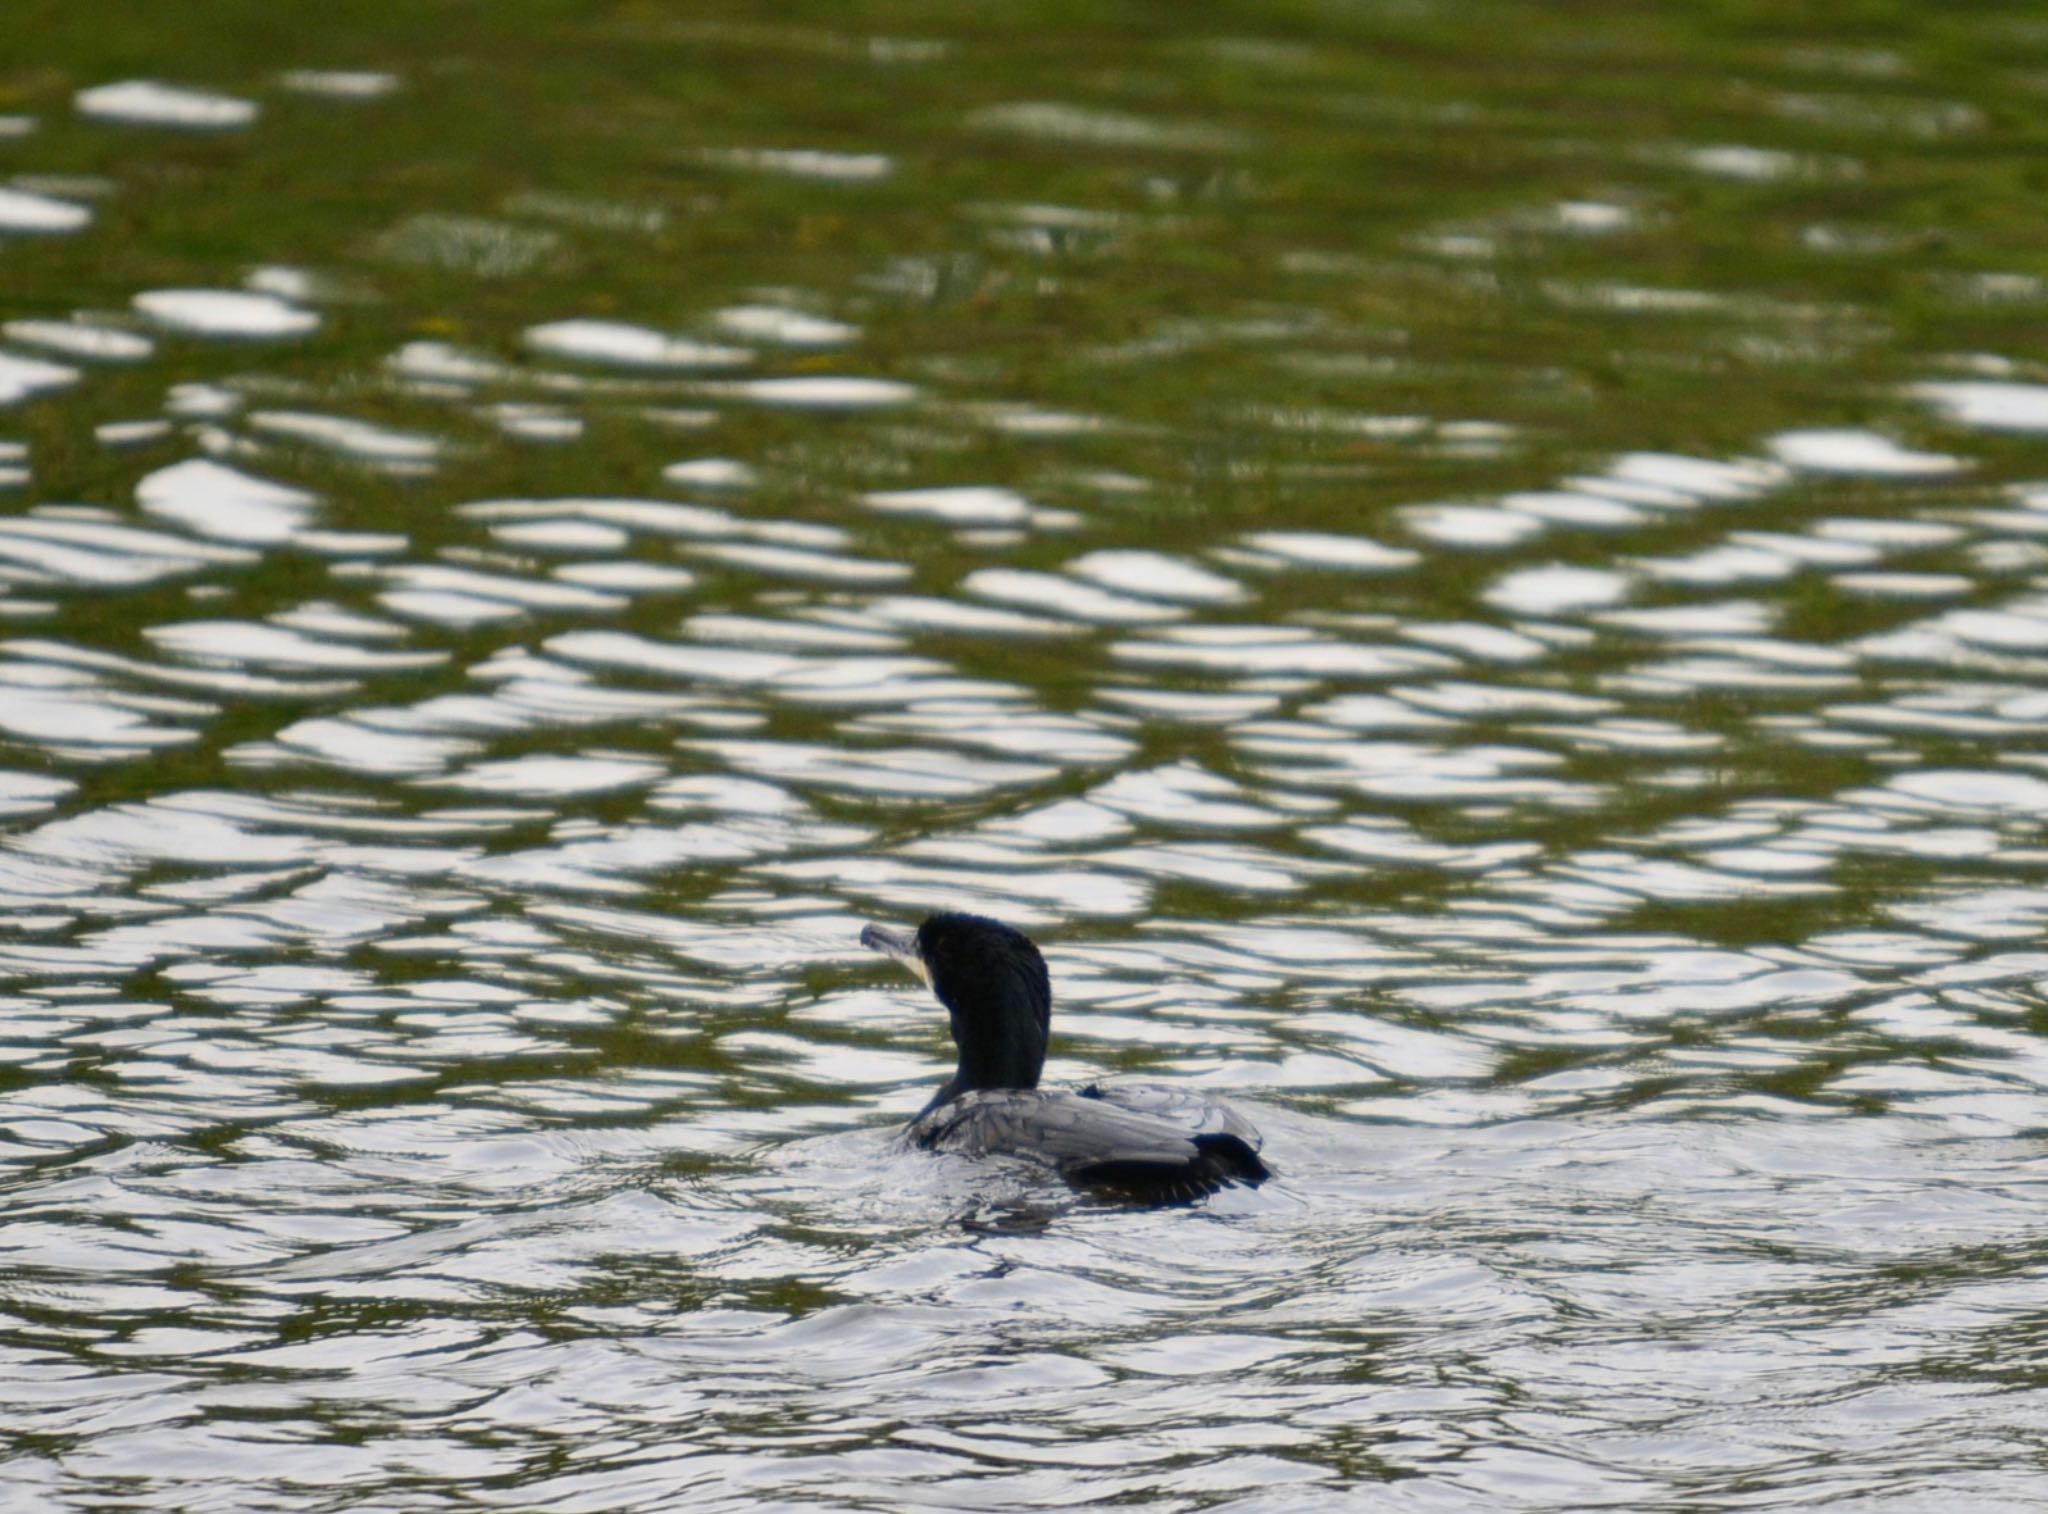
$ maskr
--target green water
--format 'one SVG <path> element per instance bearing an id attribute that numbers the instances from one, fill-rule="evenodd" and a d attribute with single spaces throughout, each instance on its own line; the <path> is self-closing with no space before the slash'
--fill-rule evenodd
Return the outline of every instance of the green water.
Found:
<path id="1" fill-rule="evenodd" d="M 2041 235 L 2048 25 L 2025 5 L 1102 5 L 16 4 L 0 18 L 0 1507 L 257 1509 L 986 1508 L 1113 1503 L 1172 1510 L 2036 1507 L 2048 1420 L 2039 1355 L 2048 781 L 2048 240 Z M 1055 1081 L 1144 1073 L 1225 1094 L 1265 1130 L 1273 1184 L 1143 1213 L 1076 1200 L 1023 1169 L 904 1153 L 889 1138 L 946 1073 L 942 1014 L 856 946 L 861 922 L 977 908 L 1028 928 L 1053 964 Z"/>

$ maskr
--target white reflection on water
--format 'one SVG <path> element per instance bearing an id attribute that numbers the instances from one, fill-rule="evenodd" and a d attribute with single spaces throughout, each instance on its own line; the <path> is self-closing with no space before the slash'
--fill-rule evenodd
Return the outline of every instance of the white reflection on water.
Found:
<path id="1" fill-rule="evenodd" d="M 707 386 L 714 394 L 727 394 L 765 407 L 826 412 L 880 410 L 905 405 L 917 398 L 917 390 L 909 384 L 891 380 L 854 376 L 804 376 L 754 380 L 718 386 Z"/>
<path id="2" fill-rule="evenodd" d="M 80 376 L 79 370 L 61 364 L 0 351 L 0 408 L 12 406 L 40 393 L 63 388 L 77 381 Z"/>
<path id="3" fill-rule="evenodd" d="M 108 514 L 48 506 L 0 522 L 0 562 L 7 564 L 12 582 L 54 586 L 95 587 L 135 587 L 168 577 L 197 573 L 210 566 L 254 563 L 255 554 L 232 548 L 207 546 L 190 540 L 119 524 Z"/>
<path id="4" fill-rule="evenodd" d="M 306 445 L 322 448 L 347 458 L 398 471 L 411 471 L 430 468 L 443 450 L 437 438 L 397 430 L 346 417 L 304 412 L 257 411 L 249 414 L 246 421 L 254 429 Z"/>
<path id="5" fill-rule="evenodd" d="M 235 542 L 272 543 L 288 540 L 310 521 L 314 495 L 205 459 L 193 459 L 156 470 L 137 483 L 135 497 L 143 512 L 168 519 L 202 535 Z"/>
<path id="6" fill-rule="evenodd" d="M 1981 380 L 1922 383 L 1912 386 L 1910 392 L 1928 401 L 1948 418 L 1961 425 L 1993 431 L 2035 432 L 2048 430 L 2048 385 Z"/>
<path id="7" fill-rule="evenodd" d="M 524 345 L 543 356 L 631 368 L 696 370 L 744 366 L 753 356 L 745 349 L 710 344 L 620 322 L 578 319 L 540 324 L 524 332 Z"/>
<path id="8" fill-rule="evenodd" d="M 662 470 L 663 479 L 680 487 L 704 489 L 739 489 L 751 487 L 758 480 L 754 470 L 747 464 L 737 459 L 721 458 L 699 458 L 673 463 Z"/>
<path id="9" fill-rule="evenodd" d="M 1420 554 L 1411 550 L 1387 547 L 1369 539 L 1314 532 L 1258 532 L 1244 537 L 1246 546 L 1295 566 L 1374 572 L 1410 567 L 1420 560 Z"/>
<path id="10" fill-rule="evenodd" d="M 1889 477 L 1935 476 L 1960 471 L 1965 465 L 1961 459 L 1945 454 L 1917 451 L 1906 448 L 1877 432 L 1849 429 L 1789 431 L 1771 439 L 1770 450 L 1782 461 L 1794 467 L 1812 472 Z"/>
<path id="11" fill-rule="evenodd" d="M 168 289 L 142 292 L 132 299 L 135 309 L 150 320 L 171 331 L 194 336 L 234 340 L 272 340 L 304 336 L 320 325 L 320 315 L 272 294 L 216 289 Z"/>
<path id="12" fill-rule="evenodd" d="M 2026 1355 L 2038 1287 L 2048 791 L 2048 513 L 2023 451 L 2048 394 L 1996 355 L 1895 371 L 1975 375 L 1858 394 L 1856 421 L 1780 413 L 1700 456 L 1636 445 L 1626 410 L 1575 431 L 1573 377 L 1491 356 L 1454 372 L 1421 355 L 1477 336 L 1402 288 L 1459 253 L 1445 296 L 1511 287 L 1518 260 L 1702 252 L 1667 198 L 1629 177 L 1677 153 L 1732 194 L 1840 169 L 1806 153 L 1688 146 L 1612 159 L 1598 201 L 1551 182 L 1389 260 L 1291 244 L 1259 280 L 1006 360 L 990 311 L 1086 311 L 1137 256 L 1231 248 L 1243 205 L 1276 242 L 1297 234 L 1260 153 L 1286 123 L 1169 120 L 1164 108 L 951 100 L 940 113 L 981 144 L 1104 169 L 985 191 L 903 243 L 885 202 L 944 154 L 664 145 L 648 159 L 691 189 L 484 187 L 498 220 L 396 201 L 319 253 L 281 246 L 38 307 L 0 332 L 12 513 L 0 522 L 0 611 L 34 628 L 1 644 L 0 1133 L 0 1389 L 23 1506 L 673 1508 L 1134 1505 L 1190 1508 L 1875 1506 L 1924 1483 L 1963 1505 L 2024 1501 L 2042 1414 Z M 1170 1077 L 1243 1101 L 1280 1176 L 1187 1210 L 1135 1211 L 1078 1199 L 1019 1170 L 906 1153 L 890 1135 L 946 1075 L 945 1012 L 859 951 L 859 925 L 948 906 L 996 912 L 1045 942 L 1058 995 L 1051 1078 Z M 1545 264 L 1524 282 L 1550 320 L 1590 310 L 1634 377 L 1738 355 L 1751 375 L 1794 362 L 1742 323 L 1836 331 L 1840 315 Z M 0 188 L 0 226 L 23 259 L 76 252 L 130 204 L 175 211 L 164 137 L 71 125 L 139 169 Z M 684 279 L 637 321 L 551 316 L 575 279 L 728 234 L 753 195 L 784 212 L 809 271 Z M 938 56 L 920 40 L 713 26 L 663 35 L 663 49 L 780 50 L 855 72 Z M 1175 47 L 1288 82 L 1285 108 L 1346 116 L 1392 106 L 1326 85 L 1319 49 L 1251 37 Z M 1767 111 L 1895 135 L 1958 117 L 1771 87 Z M 300 100 L 242 139 L 173 142 L 204 165 L 342 108 Z M 382 94 L 394 76 L 311 71 L 277 85 L 333 100 Z M 1867 76 L 1870 59 L 1779 51 L 1784 68 Z M 1652 366 L 1626 326 L 1692 321 Z M 1428 129 L 1469 145 L 1482 108 L 1451 101 Z M 379 120 L 447 84 L 410 68 Z M 890 378 L 839 370 L 853 342 Z"/>
<path id="13" fill-rule="evenodd" d="M 389 94 L 401 83 L 397 75 L 379 71 L 347 70 L 292 69 L 278 75 L 278 83 L 296 92 L 339 100 L 367 100 Z"/>
<path id="14" fill-rule="evenodd" d="M 125 125 L 156 126 L 198 130 L 234 130 L 252 125 L 259 113 L 256 103 L 212 91 L 145 80 L 132 80 L 82 89 L 75 97 L 76 108 L 84 116 Z"/>
<path id="15" fill-rule="evenodd" d="M 782 306 L 764 305 L 737 305 L 716 312 L 715 319 L 722 328 L 743 339 L 769 342 L 794 348 L 819 348 L 839 346 L 857 339 L 860 334 L 858 327 Z"/>
<path id="16" fill-rule="evenodd" d="M 873 509 L 892 514 L 924 516 L 955 526 L 997 526 L 1021 524 L 1032 518 L 1032 503 L 1014 490 L 985 486 L 946 486 L 910 490 L 880 491 L 864 496 L 864 502 Z"/>
<path id="17" fill-rule="evenodd" d="M 9 339 L 83 361 L 124 363 L 142 361 L 155 353 L 155 343 L 136 332 L 81 319 L 66 321 L 24 320 L 9 321 L 0 329 Z"/>
<path id="18" fill-rule="evenodd" d="M 90 222 L 92 215 L 90 208 L 48 195 L 0 187 L 0 233 L 39 235 L 64 234 L 79 230 Z M 26 340 L 16 328 L 31 323 L 9 322 L 7 334 L 18 340 Z"/>
<path id="19" fill-rule="evenodd" d="M 881 153 L 848 153 L 809 149 L 728 148 L 708 150 L 702 155 L 706 161 L 720 166 L 849 184 L 868 183 L 886 178 L 895 170 L 892 158 Z"/>
<path id="20" fill-rule="evenodd" d="M 962 585 L 970 593 L 1005 604 L 1056 613 L 1077 621 L 1116 625 L 1141 624 L 1178 619 L 1186 612 L 1160 603 L 1105 590 L 1058 575 L 1018 569 L 984 568 L 971 573 Z"/>

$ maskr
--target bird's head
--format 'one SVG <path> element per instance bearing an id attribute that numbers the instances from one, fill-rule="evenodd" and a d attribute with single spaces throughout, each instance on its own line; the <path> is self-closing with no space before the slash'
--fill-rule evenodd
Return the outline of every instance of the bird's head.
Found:
<path id="1" fill-rule="evenodd" d="M 968 913 L 931 914 L 912 935 L 873 924 L 862 929 L 861 943 L 901 963 L 923 980 L 948 1011 L 952 1035 L 959 1052 L 959 1069 L 944 1095 L 948 1098 L 975 1088 L 1035 1088 L 1043 1067 L 1049 1038 L 1050 986 L 1046 965 L 1036 946 L 1020 932 L 996 920 Z"/>

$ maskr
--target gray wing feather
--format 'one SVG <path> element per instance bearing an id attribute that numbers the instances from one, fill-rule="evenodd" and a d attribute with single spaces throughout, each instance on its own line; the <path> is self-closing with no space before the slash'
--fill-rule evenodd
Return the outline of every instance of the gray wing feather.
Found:
<path id="1" fill-rule="evenodd" d="M 1147 1083 L 1124 1083 L 1090 1086 L 1082 1095 L 1139 1114 L 1166 1121 L 1190 1135 L 1227 1134 L 1236 1136 L 1256 1152 L 1262 1147 L 1262 1138 L 1255 1127 L 1228 1105 L 1215 1102 L 1192 1090 L 1171 1085 Z"/>
<path id="2" fill-rule="evenodd" d="M 911 1135 L 916 1144 L 968 1154 L 1010 1154 L 1033 1158 L 1060 1169 L 1109 1159 L 1172 1163 L 1190 1161 L 1197 1153 L 1189 1131 L 1155 1116 L 1067 1092 L 998 1090 L 967 1093 L 920 1120 Z"/>
<path id="3" fill-rule="evenodd" d="M 1262 1143 L 1256 1130 L 1235 1112 L 1195 1095 L 1161 1085 L 1117 1085 L 1078 1093 L 1048 1090 L 984 1090 L 968 1092 L 919 1118 L 906 1133 L 916 1146 L 971 1155 L 1002 1154 L 1025 1158 L 1050 1167 L 1069 1180 L 1099 1181 L 1104 1173 L 1181 1196 L 1213 1190 L 1232 1175 L 1262 1180 L 1266 1171 L 1252 1155 Z M 1236 1137 L 1249 1151 L 1233 1173 L 1205 1148 L 1222 1137 Z"/>

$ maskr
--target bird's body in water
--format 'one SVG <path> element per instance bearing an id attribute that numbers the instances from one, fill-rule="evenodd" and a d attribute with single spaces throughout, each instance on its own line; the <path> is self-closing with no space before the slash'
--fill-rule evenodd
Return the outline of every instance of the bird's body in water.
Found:
<path id="1" fill-rule="evenodd" d="M 1028 937 L 998 921 L 967 913 L 931 915 L 912 936 L 871 924 L 862 931 L 862 943 L 902 963 L 922 979 L 947 1008 L 959 1066 L 907 1129 L 910 1142 L 926 1149 L 1023 1157 L 1051 1167 L 1073 1185 L 1154 1201 L 1193 1199 L 1235 1182 L 1256 1186 L 1271 1174 L 1257 1154 L 1262 1138 L 1238 1113 L 1191 1092 L 1157 1084 L 1097 1085 L 1076 1092 L 1038 1088 L 1049 1036 L 1051 986 L 1043 958 Z"/>

